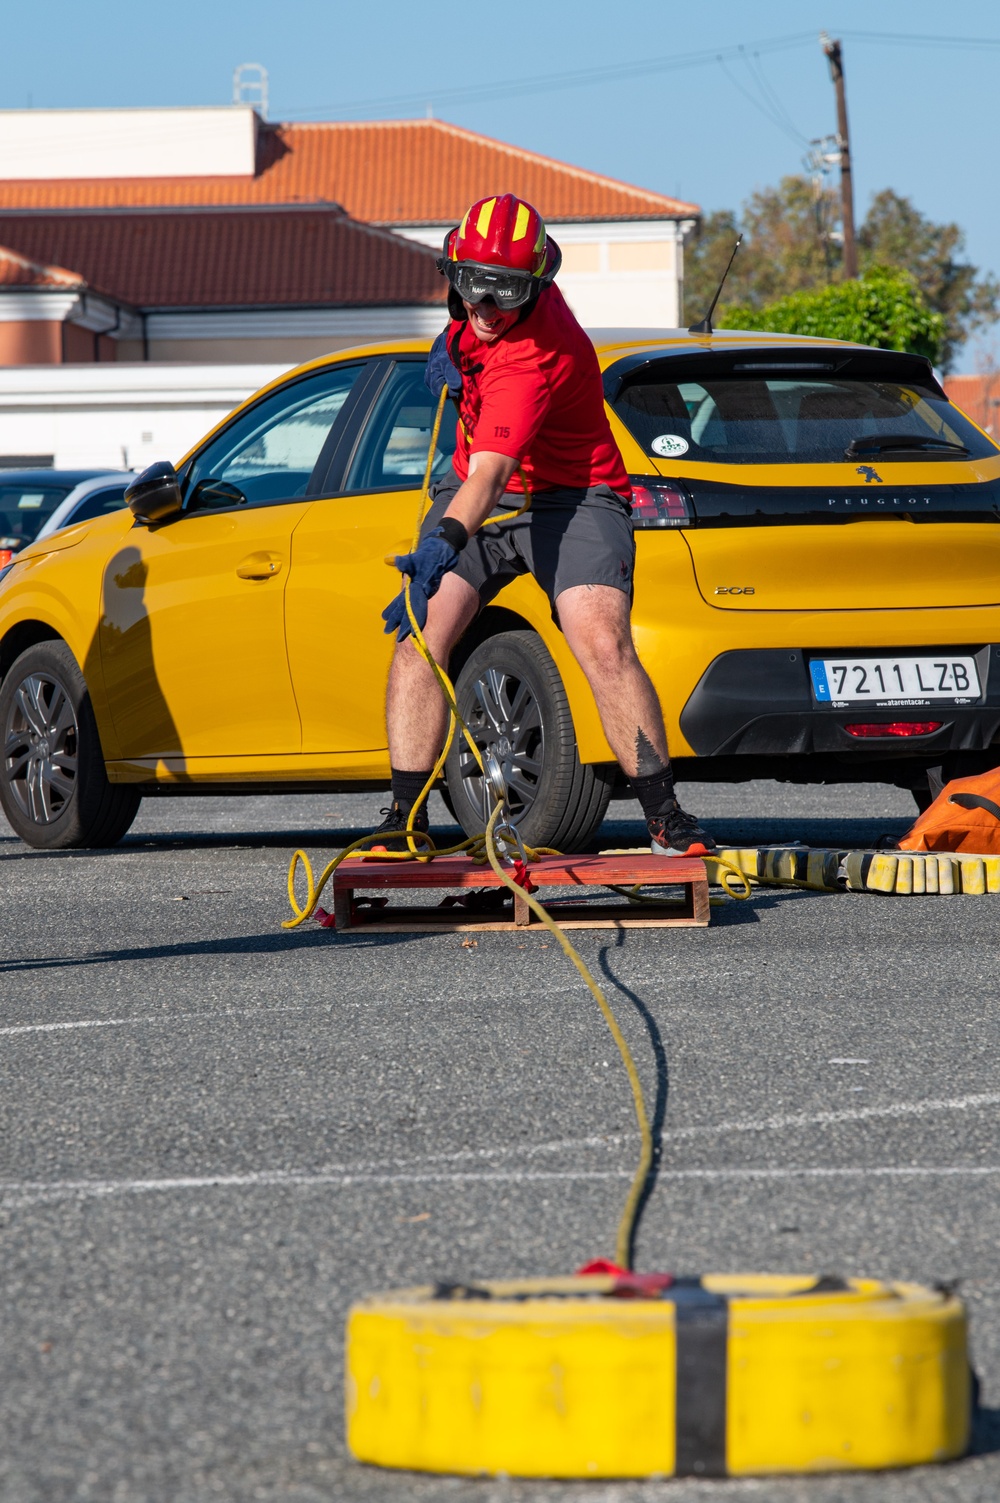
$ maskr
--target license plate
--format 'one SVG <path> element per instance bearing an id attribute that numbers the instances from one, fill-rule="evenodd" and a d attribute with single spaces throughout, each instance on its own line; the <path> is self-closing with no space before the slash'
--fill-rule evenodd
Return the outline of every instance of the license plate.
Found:
<path id="1" fill-rule="evenodd" d="M 969 703 L 980 698 L 980 684 L 976 660 L 970 656 L 942 653 L 932 657 L 827 658 L 810 660 L 810 669 L 815 701 L 834 707 L 867 704 L 889 707 L 925 704 L 931 702 Z"/>

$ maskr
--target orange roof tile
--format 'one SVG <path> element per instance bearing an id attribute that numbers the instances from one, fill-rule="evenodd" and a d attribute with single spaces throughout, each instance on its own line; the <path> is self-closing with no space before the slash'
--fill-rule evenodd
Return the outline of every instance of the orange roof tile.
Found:
<path id="1" fill-rule="evenodd" d="M 286 306 L 333 307 L 444 304 L 447 286 L 436 270 L 434 251 L 378 227 L 356 223 L 335 207 L 288 207 L 274 209 L 194 210 L 126 210 L 43 213 L 0 213 L 0 244 L 13 244 L 20 260 L 66 261 L 79 268 L 90 287 L 142 308 L 215 308 Z"/>
<path id="2" fill-rule="evenodd" d="M 56 208 L 172 205 L 203 206 L 330 202 L 342 205 L 353 217 L 382 225 L 450 224 L 459 220 L 471 202 L 489 193 L 510 191 L 530 201 L 550 221 L 659 219 L 698 216 L 699 206 L 638 188 L 436 120 L 263 125 L 260 130 L 256 173 L 250 177 L 0 181 L 0 209 L 42 210 Z"/>
<path id="3" fill-rule="evenodd" d="M 982 428 L 996 438 L 1000 425 L 1000 371 L 989 374 L 958 375 L 945 377 L 943 383 L 948 398 Z"/>
<path id="4" fill-rule="evenodd" d="M 0 244 L 0 288 L 15 287 L 27 287 L 77 289 L 85 285 L 80 275 L 58 266 L 49 265 L 34 261 Z"/>

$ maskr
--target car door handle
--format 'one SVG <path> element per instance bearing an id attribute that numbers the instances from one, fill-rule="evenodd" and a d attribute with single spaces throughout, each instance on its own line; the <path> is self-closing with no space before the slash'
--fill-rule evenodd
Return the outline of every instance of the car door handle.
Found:
<path id="1" fill-rule="evenodd" d="M 262 581 L 273 577 L 279 573 L 282 567 L 282 559 L 276 554 L 266 551 L 258 551 L 248 555 L 236 566 L 236 573 L 239 578 L 252 581 Z"/>

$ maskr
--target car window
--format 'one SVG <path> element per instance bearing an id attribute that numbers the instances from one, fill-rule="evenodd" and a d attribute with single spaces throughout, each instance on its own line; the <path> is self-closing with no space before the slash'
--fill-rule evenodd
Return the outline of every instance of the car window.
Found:
<path id="1" fill-rule="evenodd" d="M 958 410 L 936 392 L 910 382 L 837 376 L 744 374 L 736 369 L 668 378 L 667 373 L 627 386 L 614 402 L 615 411 L 648 452 L 659 457 L 696 459 L 739 464 L 843 462 L 847 448 L 865 439 L 913 437 L 916 441 L 940 440 L 965 447 L 974 459 L 997 454 L 996 448 Z"/>
<path id="2" fill-rule="evenodd" d="M 0 483 L 0 548 L 16 551 L 34 539 L 43 525 L 69 493 L 72 487 L 30 483 L 17 485 Z"/>
<path id="3" fill-rule="evenodd" d="M 87 496 L 73 510 L 64 525 L 73 525 L 97 517 L 124 507 L 124 484 L 110 488 L 97 491 Z"/>
<path id="4" fill-rule="evenodd" d="M 215 509 L 225 506 L 293 499 L 303 496 L 331 429 L 364 365 L 328 369 L 285 386 L 257 403 L 210 443 L 189 468 L 185 489 L 185 511 Z"/>
<path id="5" fill-rule="evenodd" d="M 349 472 L 345 488 L 350 492 L 414 487 L 422 485 L 438 402 L 424 384 L 424 361 L 405 361 L 396 365 L 369 419 Z M 438 436 L 431 479 L 439 478 L 450 469 L 455 446 L 455 414 L 450 404 L 446 403 Z"/>

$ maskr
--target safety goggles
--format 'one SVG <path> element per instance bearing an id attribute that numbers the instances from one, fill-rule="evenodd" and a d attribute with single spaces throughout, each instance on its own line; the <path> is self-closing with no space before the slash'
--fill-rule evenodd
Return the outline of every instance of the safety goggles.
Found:
<path id="1" fill-rule="evenodd" d="M 477 304 L 490 297 L 499 309 L 512 310 L 524 306 L 540 289 L 540 280 L 527 272 L 515 271 L 467 261 L 447 261 L 445 265 L 446 275 L 461 299 L 471 304 Z"/>

